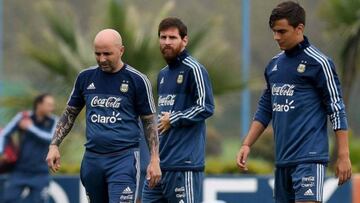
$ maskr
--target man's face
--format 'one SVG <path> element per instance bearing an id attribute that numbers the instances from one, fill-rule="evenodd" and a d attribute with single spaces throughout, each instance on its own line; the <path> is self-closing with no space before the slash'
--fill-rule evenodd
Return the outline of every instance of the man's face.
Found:
<path id="1" fill-rule="evenodd" d="M 118 44 L 102 43 L 98 43 L 96 44 L 95 45 L 95 54 L 96 60 L 99 66 L 103 71 L 108 72 L 114 72 L 119 69 L 118 68 L 119 65 L 124 51 L 124 47 L 123 46 Z"/>
<path id="2" fill-rule="evenodd" d="M 289 25 L 288 20 L 286 19 L 281 19 L 274 22 L 274 26 L 272 28 L 274 40 L 276 40 L 281 50 L 288 50 L 294 47 L 300 42 L 302 41 L 303 37 L 303 28 L 304 28 L 303 24 L 301 24 L 294 28 L 293 26 Z"/>
<path id="3" fill-rule="evenodd" d="M 44 97 L 42 102 L 38 104 L 37 109 L 41 114 L 49 116 L 50 115 L 51 115 L 54 110 L 55 106 L 55 102 L 53 97 L 51 96 L 48 96 Z"/>
<path id="4" fill-rule="evenodd" d="M 180 52 L 184 50 L 187 44 L 188 40 L 187 36 L 186 36 L 182 39 L 179 33 L 179 30 L 175 27 L 171 27 L 171 28 L 161 31 L 160 32 L 159 40 L 160 42 L 160 46 L 161 54 L 162 52 L 164 58 L 167 62 L 171 62 Z"/>

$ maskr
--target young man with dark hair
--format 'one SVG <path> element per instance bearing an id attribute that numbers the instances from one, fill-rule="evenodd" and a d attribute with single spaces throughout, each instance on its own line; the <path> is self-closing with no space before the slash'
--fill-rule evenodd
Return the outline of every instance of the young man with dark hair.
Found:
<path id="1" fill-rule="evenodd" d="M 158 128 L 160 136 L 160 164 L 163 175 L 162 180 L 153 189 L 149 188 L 149 182 L 146 180 L 143 192 L 143 203 L 197 203 L 201 201 L 202 186 L 205 157 L 205 149 L 206 129 L 205 120 L 213 114 L 214 110 L 214 104 L 211 84 L 209 76 L 204 66 L 187 53 L 186 46 L 188 42 L 187 29 L 185 25 L 180 19 L 170 17 L 161 21 L 158 32 L 160 44 L 160 50 L 168 65 L 162 69 L 158 75 L 157 83 L 158 97 Z"/>
<path id="2" fill-rule="evenodd" d="M 125 49 L 120 34 L 114 29 L 104 29 L 97 34 L 94 40 L 94 54 L 98 64 L 79 73 L 66 108 L 57 125 L 55 133 L 50 146 L 47 158 L 48 165 L 54 172 L 60 168 L 60 155 L 58 147 L 65 137 L 70 131 L 76 118 L 84 106 L 86 106 L 86 135 L 87 141 L 85 145 L 86 150 L 81 165 L 80 177 L 91 203 L 125 202 L 134 203 L 137 195 L 139 176 L 139 141 L 142 131 L 138 120 L 142 121 L 143 129 L 150 151 L 150 161 L 147 170 L 150 188 L 154 187 L 162 177 L 159 162 L 159 143 L 156 122 L 155 105 L 153 100 L 151 84 L 146 76 L 121 60 Z"/>
<path id="3" fill-rule="evenodd" d="M 18 113 L 0 133 L 0 153 L 4 153 L 4 148 L 5 140 L 9 138 L 17 132 L 19 135 L 19 155 L 14 167 L 6 184 L 4 192 L 4 202 L 7 203 L 22 202 L 45 203 L 48 199 L 48 187 L 50 179 L 47 165 L 45 161 L 49 143 L 55 130 L 56 122 L 56 117 L 52 115 L 54 108 L 54 98 L 49 94 L 41 94 L 35 98 L 34 102 L 33 111 L 26 111 Z M 29 192 L 25 198 L 22 194 L 26 188 Z"/>
<path id="4" fill-rule="evenodd" d="M 299 4 L 291 1 L 281 3 L 272 11 L 269 21 L 269 25 L 273 32 L 274 39 L 278 44 L 282 52 L 272 58 L 265 70 L 266 88 L 259 102 L 257 111 L 247 136 L 244 140 L 237 156 L 237 165 L 242 169 L 247 170 L 246 162 L 252 146 L 260 136 L 271 120 L 274 131 L 276 167 L 275 174 L 275 199 L 277 203 L 300 202 L 321 202 L 323 195 L 323 186 L 326 166 L 329 160 L 327 126 L 327 117 L 329 117 L 335 134 L 338 150 L 335 173 L 339 180 L 338 184 L 341 185 L 351 178 L 351 163 L 349 158 L 347 120 L 339 80 L 332 61 L 309 42 L 308 38 L 304 36 L 305 18 L 305 11 Z"/>

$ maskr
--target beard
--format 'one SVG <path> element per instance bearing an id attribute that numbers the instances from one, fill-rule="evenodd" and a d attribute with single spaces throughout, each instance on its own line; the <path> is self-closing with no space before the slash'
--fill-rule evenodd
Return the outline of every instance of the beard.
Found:
<path id="1" fill-rule="evenodd" d="M 174 48 L 170 46 L 163 46 L 165 47 L 160 47 L 160 50 L 163 56 L 163 57 L 168 64 L 175 60 L 178 55 L 179 55 L 182 50 L 182 47 L 180 46 Z"/>

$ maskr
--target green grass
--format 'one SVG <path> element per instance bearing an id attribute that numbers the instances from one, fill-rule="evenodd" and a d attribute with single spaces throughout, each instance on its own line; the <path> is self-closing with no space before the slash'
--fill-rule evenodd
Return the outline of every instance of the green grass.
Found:
<path id="1" fill-rule="evenodd" d="M 222 147 L 222 152 L 221 159 L 225 161 L 234 161 L 235 164 L 235 161 L 236 155 L 238 151 L 241 144 L 240 138 L 236 139 L 237 138 L 226 138 L 223 140 Z"/>
<path id="2" fill-rule="evenodd" d="M 240 173 L 255 174 L 271 174 L 273 171 L 273 162 L 258 158 L 249 157 L 248 162 L 248 166 L 249 170 L 245 172 L 244 171 L 240 171 L 236 164 L 236 156 L 238 151 L 241 144 L 240 138 L 230 137 L 232 138 L 224 138 L 222 142 L 222 153 L 218 156 L 206 156 L 206 163 L 205 172 L 208 174 L 236 174 Z"/>

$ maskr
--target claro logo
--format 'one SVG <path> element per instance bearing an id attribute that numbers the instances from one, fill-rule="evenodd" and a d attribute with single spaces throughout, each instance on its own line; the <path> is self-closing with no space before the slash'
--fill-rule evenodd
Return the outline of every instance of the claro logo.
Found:
<path id="1" fill-rule="evenodd" d="M 92 114 L 90 117 L 91 122 L 95 123 L 108 124 L 113 124 L 117 122 L 118 121 L 123 120 L 119 117 L 120 115 L 120 113 L 116 113 L 114 110 L 111 116 L 96 114 Z"/>
<path id="2" fill-rule="evenodd" d="M 280 112 L 287 112 L 292 109 L 296 109 L 295 108 L 294 104 L 293 106 L 294 100 L 289 101 L 287 98 L 285 101 L 285 104 L 273 103 L 273 111 Z"/>

